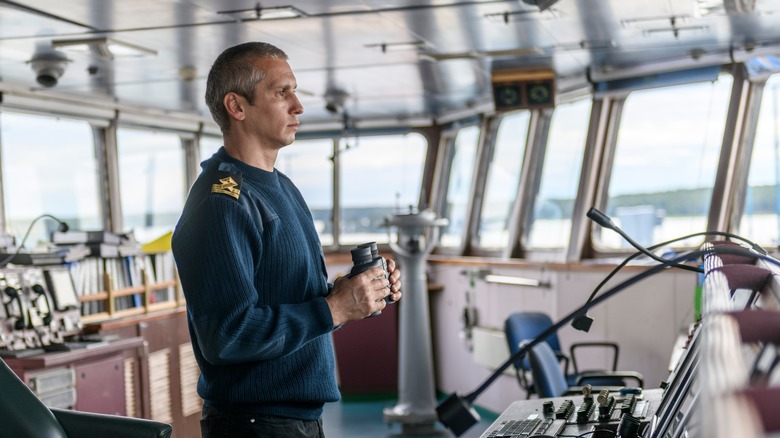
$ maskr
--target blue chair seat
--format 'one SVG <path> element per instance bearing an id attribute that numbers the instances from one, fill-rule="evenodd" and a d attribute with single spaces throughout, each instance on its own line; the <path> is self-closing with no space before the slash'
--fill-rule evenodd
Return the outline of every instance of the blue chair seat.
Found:
<path id="1" fill-rule="evenodd" d="M 579 378 L 585 373 L 595 371 L 599 372 L 616 371 L 618 362 L 619 350 L 617 343 L 605 341 L 575 343 L 571 345 L 568 355 L 563 354 L 557 334 L 552 334 L 544 340 L 550 346 L 563 370 L 568 386 L 576 386 Z M 514 312 L 507 317 L 504 328 L 510 354 L 514 354 L 519 350 L 521 342 L 535 338 L 553 325 L 551 318 L 546 314 L 539 312 Z M 587 348 L 605 348 L 612 352 L 612 367 L 608 370 L 580 370 L 576 358 L 576 352 Z M 536 393 L 531 373 L 531 367 L 527 356 L 513 363 L 519 385 L 526 391 L 527 398 Z M 626 382 L 624 378 L 613 376 L 604 376 L 597 378 L 593 378 L 591 385 L 596 383 L 600 386 L 625 386 Z"/>
<path id="2" fill-rule="evenodd" d="M 616 391 L 625 386 L 624 384 L 613 385 L 609 382 L 623 382 L 623 379 L 634 379 L 639 387 L 643 387 L 643 378 L 640 373 L 625 371 L 588 372 L 578 377 L 573 385 L 569 383 L 561 368 L 556 354 L 546 342 L 540 342 L 530 349 L 528 357 L 536 393 L 540 398 L 558 397 L 581 392 L 583 385 L 588 384 L 592 386 L 595 391 L 606 389 L 610 391 Z M 608 383 L 600 386 L 598 382 Z"/>

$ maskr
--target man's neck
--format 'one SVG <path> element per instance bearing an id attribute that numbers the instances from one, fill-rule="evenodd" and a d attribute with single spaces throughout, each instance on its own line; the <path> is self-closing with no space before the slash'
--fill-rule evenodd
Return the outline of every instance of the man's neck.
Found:
<path id="1" fill-rule="evenodd" d="M 273 172 L 276 159 L 278 154 L 278 150 L 266 147 L 256 143 L 239 139 L 232 138 L 228 135 L 224 137 L 224 147 L 228 155 L 246 164 L 269 172 Z"/>

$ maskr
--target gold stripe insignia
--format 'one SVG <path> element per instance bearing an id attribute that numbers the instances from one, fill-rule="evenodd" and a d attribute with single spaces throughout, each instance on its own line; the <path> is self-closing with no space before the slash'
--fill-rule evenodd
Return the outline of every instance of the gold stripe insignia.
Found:
<path id="1" fill-rule="evenodd" d="M 213 193 L 220 193 L 225 194 L 238 199 L 240 194 L 240 189 L 235 181 L 232 177 L 228 176 L 220 179 L 218 184 L 213 184 L 211 191 Z"/>

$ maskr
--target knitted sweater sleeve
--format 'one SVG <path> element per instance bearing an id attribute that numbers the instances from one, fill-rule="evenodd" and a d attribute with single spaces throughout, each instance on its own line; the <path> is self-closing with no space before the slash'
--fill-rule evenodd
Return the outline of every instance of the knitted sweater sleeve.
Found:
<path id="1" fill-rule="evenodd" d="M 215 365 L 222 365 L 279 358 L 300 348 L 308 342 L 333 330 L 333 320 L 326 302 L 321 295 L 300 303 L 262 305 L 255 286 L 256 258 L 262 253 L 261 224 L 238 202 L 227 196 L 206 196 L 205 200 L 178 224 L 173 239 L 173 250 L 186 300 L 191 329 L 205 360 Z"/>

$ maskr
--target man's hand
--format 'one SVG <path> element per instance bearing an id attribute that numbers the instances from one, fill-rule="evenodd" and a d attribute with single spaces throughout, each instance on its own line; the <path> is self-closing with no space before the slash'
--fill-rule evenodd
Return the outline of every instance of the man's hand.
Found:
<path id="1" fill-rule="evenodd" d="M 390 292 L 389 286 L 391 282 L 386 279 L 384 270 L 380 268 L 371 268 L 352 278 L 342 277 L 336 280 L 330 294 L 325 298 L 330 308 L 334 325 L 337 326 L 349 321 L 363 319 L 375 312 L 384 309 L 386 303 L 384 299 Z M 396 279 L 400 277 L 400 272 Z"/>
<path id="2" fill-rule="evenodd" d="M 389 275 L 390 293 L 391 291 L 390 301 L 396 302 L 400 300 L 402 295 L 401 290 L 401 273 L 396 264 L 394 260 L 390 259 L 386 259 L 386 264 Z"/>

